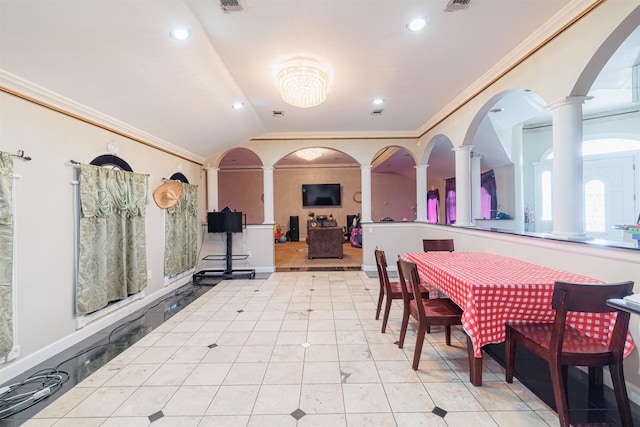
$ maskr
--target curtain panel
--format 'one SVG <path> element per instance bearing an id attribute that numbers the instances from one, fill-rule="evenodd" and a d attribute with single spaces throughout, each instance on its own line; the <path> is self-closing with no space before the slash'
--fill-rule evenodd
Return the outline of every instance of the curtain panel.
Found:
<path id="1" fill-rule="evenodd" d="M 144 175 L 83 164 L 80 168 L 80 230 L 78 280 L 76 292 L 76 315 L 91 313 L 104 307 L 110 302 L 123 299 L 144 289 L 147 285 L 145 218 L 147 199 L 148 177 Z"/>
<path id="2" fill-rule="evenodd" d="M 178 274 L 193 268 L 197 262 L 197 248 L 198 226 L 197 214 L 198 212 L 198 198 L 197 196 L 198 186 L 183 183 L 183 192 L 180 198 L 176 204 L 166 210 L 165 217 L 165 243 L 164 276 L 170 276 Z"/>
<path id="3" fill-rule="evenodd" d="M 13 348 L 13 243 L 13 162 L 10 153 L 0 152 L 0 357 L 6 357 Z"/>
<path id="4" fill-rule="evenodd" d="M 456 189 L 455 178 L 450 178 L 445 180 L 445 218 L 446 224 L 455 224 L 456 220 Z"/>
<path id="5" fill-rule="evenodd" d="M 440 198 L 438 189 L 434 189 L 427 192 L 427 220 L 431 223 L 435 223 L 435 224 L 439 223 L 439 212 Z"/>
<path id="6" fill-rule="evenodd" d="M 493 169 L 481 174 L 481 218 L 486 219 L 495 219 L 497 212 L 497 197 L 495 175 L 494 170 Z"/>

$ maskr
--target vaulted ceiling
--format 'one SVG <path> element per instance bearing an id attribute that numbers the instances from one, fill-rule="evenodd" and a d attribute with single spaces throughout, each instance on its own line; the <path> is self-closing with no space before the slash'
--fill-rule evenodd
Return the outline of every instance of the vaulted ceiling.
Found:
<path id="1" fill-rule="evenodd" d="M 239 0 L 239 11 L 224 11 L 219 0 L 0 0 L 0 70 L 39 86 L 107 116 L 169 147 L 178 147 L 198 162 L 253 138 L 269 136 L 418 136 L 428 121 L 442 112 L 446 106 L 534 33 L 542 39 L 567 20 L 568 11 L 587 7 L 591 0 L 471 0 L 467 8 L 451 12 L 444 11 L 450 0 Z M 278 93 L 274 72 L 284 59 L 302 55 L 317 58 L 326 66 L 332 80 L 327 101 L 318 106 L 304 109 L 287 105 Z M 407 23 L 415 17 L 427 17 L 427 26 L 420 32 L 408 32 Z M 190 28 L 191 38 L 180 41 L 170 37 L 170 30 L 178 26 Z M 385 98 L 381 106 L 371 105 L 375 97 Z M 231 109 L 234 102 L 244 102 L 244 109 Z"/>
<path id="2" fill-rule="evenodd" d="M 444 12 L 448 0 L 370 0 L 329 1 L 325 0 L 239 0 L 242 11 L 225 13 L 217 0 L 119 0 L 2 0 L 0 19 L 0 68 L 205 158 L 251 138 L 269 134 L 311 133 L 334 134 L 415 134 L 426 121 L 570 2 L 566 0 L 511 0 L 473 1 L 464 11 Z M 332 82 L 327 102 L 307 110 L 289 106 L 279 98 L 273 71 L 283 60 L 298 55 L 315 56 L 328 65 Z M 416 16 L 428 17 L 428 25 L 422 32 L 411 33 L 405 25 Z M 171 39 L 169 31 L 180 24 L 191 29 L 192 38 L 182 41 Z M 372 98 L 380 96 L 385 99 L 381 116 L 372 116 Z M 238 101 L 246 103 L 242 111 L 233 111 L 231 105 Z M 283 111 L 283 117 L 273 117 L 273 110 Z"/>

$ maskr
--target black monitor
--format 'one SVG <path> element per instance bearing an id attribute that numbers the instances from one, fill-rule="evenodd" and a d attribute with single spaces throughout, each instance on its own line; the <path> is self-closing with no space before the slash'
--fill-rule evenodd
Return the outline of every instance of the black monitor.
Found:
<path id="1" fill-rule="evenodd" d="M 207 217 L 208 233 L 238 233 L 242 232 L 243 226 L 243 216 L 242 212 L 233 212 L 229 210 L 224 210 L 220 212 L 208 212 Z"/>

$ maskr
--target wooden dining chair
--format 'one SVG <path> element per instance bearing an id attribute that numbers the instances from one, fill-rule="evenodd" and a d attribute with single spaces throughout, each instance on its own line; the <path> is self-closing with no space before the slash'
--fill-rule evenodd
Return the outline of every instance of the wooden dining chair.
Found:
<path id="1" fill-rule="evenodd" d="M 516 344 L 520 343 L 547 362 L 549 366 L 557 413 L 562 427 L 570 425 L 567 401 L 567 380 L 568 366 L 589 366 L 590 378 L 602 382 L 602 369 L 606 364 L 609 368 L 622 426 L 633 426 L 630 407 L 623 372 L 623 355 L 629 322 L 630 314 L 607 305 L 606 300 L 613 298 L 622 298 L 632 293 L 633 285 L 631 281 L 612 284 L 584 284 L 556 281 L 554 288 L 551 305 L 556 311 L 554 321 L 550 323 L 506 323 L 506 381 L 510 384 L 513 380 L 516 348 Z M 567 324 L 567 312 L 606 313 L 615 313 L 615 324 L 608 346 Z"/>
<path id="2" fill-rule="evenodd" d="M 451 345 L 451 325 L 461 325 L 462 310 L 448 298 L 424 299 L 418 290 L 420 281 L 416 264 L 400 259 L 398 261 L 399 282 L 403 293 L 405 310 L 403 314 L 403 318 L 398 346 L 402 349 L 407 330 L 409 315 L 418 321 L 418 328 L 412 368 L 417 371 L 418 368 L 425 335 L 428 326 L 445 326 L 445 339 L 447 345 Z"/>
<path id="3" fill-rule="evenodd" d="M 374 254 L 375 254 L 376 263 L 380 285 L 379 295 L 375 319 L 378 320 L 381 312 L 383 301 L 385 301 L 385 308 L 384 312 L 381 332 L 385 333 L 391 307 L 392 301 L 403 299 L 402 291 L 398 281 L 390 282 L 388 274 L 386 257 L 384 251 L 375 248 Z M 424 298 L 429 298 L 429 291 L 423 286 L 420 287 L 421 291 Z"/>
<path id="4" fill-rule="evenodd" d="M 454 239 L 423 239 L 423 248 L 424 252 L 437 251 L 443 251 L 454 252 Z"/>

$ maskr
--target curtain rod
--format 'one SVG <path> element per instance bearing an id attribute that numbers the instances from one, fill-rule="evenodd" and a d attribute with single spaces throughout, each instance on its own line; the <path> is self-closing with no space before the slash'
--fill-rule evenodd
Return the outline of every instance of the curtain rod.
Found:
<path id="1" fill-rule="evenodd" d="M 25 156 L 24 150 L 18 150 L 17 154 L 9 154 L 13 157 L 17 158 L 27 161 L 29 161 L 33 159 L 29 156 Z"/>
<path id="2" fill-rule="evenodd" d="M 79 167 L 81 164 L 81 162 L 76 161 L 72 159 L 68 161 L 70 162 L 69 163 L 75 167 Z M 123 170 L 119 168 L 117 169 L 125 172 L 135 173 L 136 172 Z M 149 174 L 140 174 L 138 175 L 143 175 L 148 177 L 151 175 Z M 100 167 L 101 166 L 91 165 L 92 166 Z"/>

